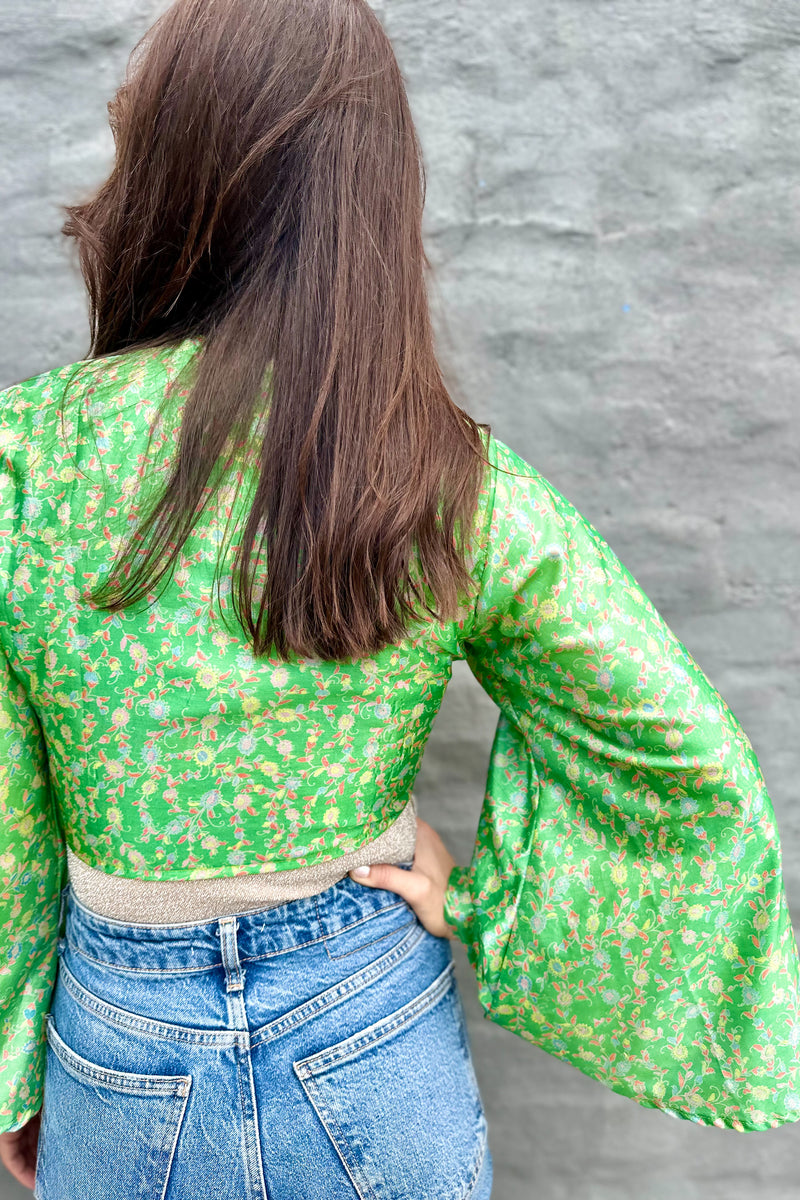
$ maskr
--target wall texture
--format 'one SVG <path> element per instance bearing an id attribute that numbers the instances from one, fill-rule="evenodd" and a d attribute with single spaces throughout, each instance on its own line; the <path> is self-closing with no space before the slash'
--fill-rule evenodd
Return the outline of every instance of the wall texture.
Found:
<path id="1" fill-rule="evenodd" d="M 388 0 L 375 6 L 397 49 L 424 148 L 428 182 L 426 230 L 440 357 L 457 398 L 565 493 L 610 542 L 741 719 L 759 755 L 781 830 L 789 903 L 800 924 L 800 808 L 797 804 L 800 637 L 798 431 L 800 276 L 800 12 L 790 0 L 509 0 L 487 10 L 485 0 Z M 84 355 L 89 345 L 86 309 L 78 275 L 61 237 L 59 205 L 79 198 L 105 176 L 113 149 L 104 111 L 135 41 L 163 5 L 150 0 L 3 0 L 0 51 L 0 267 L 3 276 L 0 387 Z M 490 1128 L 498 1200 L 744 1200 L 797 1198 L 800 1124 L 749 1137 L 672 1120 L 639 1107 L 482 1019 L 468 962 L 457 945 L 458 972 Z M 460 862 L 470 859 L 496 710 L 466 670 L 456 670 L 417 784 L 422 814 L 438 828 Z M 0 1198 L 27 1195 L 0 1175 Z"/>

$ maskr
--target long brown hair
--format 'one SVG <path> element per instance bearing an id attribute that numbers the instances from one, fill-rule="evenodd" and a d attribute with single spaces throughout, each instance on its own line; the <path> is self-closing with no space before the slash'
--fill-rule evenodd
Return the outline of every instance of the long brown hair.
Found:
<path id="1" fill-rule="evenodd" d="M 108 107 L 117 150 L 113 172 L 92 199 L 66 208 L 65 234 L 76 238 L 90 302 L 93 357 L 199 338 L 197 370 L 183 413 L 178 450 L 168 483 L 89 600 L 112 612 L 142 600 L 172 567 L 207 499 L 209 480 L 223 454 L 241 447 L 270 381 L 257 454 L 259 474 L 234 565 L 233 607 L 258 657 L 272 652 L 338 659 L 374 653 L 405 636 L 413 619 L 452 619 L 470 588 L 469 539 L 485 458 L 484 429 L 451 399 L 435 356 L 424 271 L 430 267 L 420 235 L 426 176 L 401 74 L 387 35 L 366 0 L 177 0 L 146 33 L 131 56 L 125 80 Z M 255 579 L 262 552 L 270 569 L 260 587 Z"/>

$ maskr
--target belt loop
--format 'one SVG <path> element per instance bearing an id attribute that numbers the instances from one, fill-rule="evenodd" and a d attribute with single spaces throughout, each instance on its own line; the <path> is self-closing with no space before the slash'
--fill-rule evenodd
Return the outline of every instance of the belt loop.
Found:
<path id="1" fill-rule="evenodd" d="M 226 974 L 226 988 L 227 992 L 242 991 L 244 986 L 244 973 L 240 963 L 236 933 L 238 928 L 238 920 L 233 916 L 227 916 L 219 919 L 219 931 L 222 959 Z"/>

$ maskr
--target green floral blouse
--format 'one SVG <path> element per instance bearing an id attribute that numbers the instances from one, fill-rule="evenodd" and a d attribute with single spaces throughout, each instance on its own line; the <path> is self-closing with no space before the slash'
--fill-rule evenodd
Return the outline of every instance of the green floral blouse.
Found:
<path id="1" fill-rule="evenodd" d="M 38 1110 L 43 1098 L 44 1022 L 55 980 L 67 843 L 90 865 L 117 875 L 151 879 L 197 878 L 291 869 L 336 858 L 384 832 L 406 804 L 455 659 L 465 659 L 500 711 L 471 863 L 452 870 L 445 896 L 445 919 L 468 951 L 485 1016 L 624 1096 L 669 1115 L 738 1130 L 762 1130 L 800 1119 L 800 962 L 785 895 L 779 837 L 770 798 L 751 743 L 729 708 L 596 529 L 534 468 L 492 436 L 470 567 L 480 591 L 454 622 L 422 625 L 372 659 L 256 661 L 231 617 L 230 578 L 213 587 L 216 558 L 226 552 L 226 528 L 240 516 L 246 466 L 219 484 L 159 598 L 114 615 L 81 602 L 85 587 L 99 579 L 170 458 L 198 342 L 189 340 L 173 348 L 131 352 L 46 372 L 0 394 L 0 1006 L 0 1131 L 18 1128 Z M 174 404 L 155 419 L 169 380 L 177 380 Z M 148 457 L 144 451 L 151 420 L 157 428 Z"/>

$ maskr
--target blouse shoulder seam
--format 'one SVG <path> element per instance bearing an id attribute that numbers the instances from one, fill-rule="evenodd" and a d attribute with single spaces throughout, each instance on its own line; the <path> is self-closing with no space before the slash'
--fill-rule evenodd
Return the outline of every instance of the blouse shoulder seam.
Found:
<path id="1" fill-rule="evenodd" d="M 459 633 L 459 643 L 467 640 L 472 635 L 477 617 L 478 608 L 485 584 L 491 547 L 491 527 L 496 502 L 497 484 L 497 471 L 495 439 L 490 431 L 487 435 L 486 456 L 490 464 L 491 479 L 485 517 L 478 537 L 479 543 L 485 541 L 485 548 L 479 561 L 479 581 L 473 605 L 470 614 L 469 627 Z"/>

